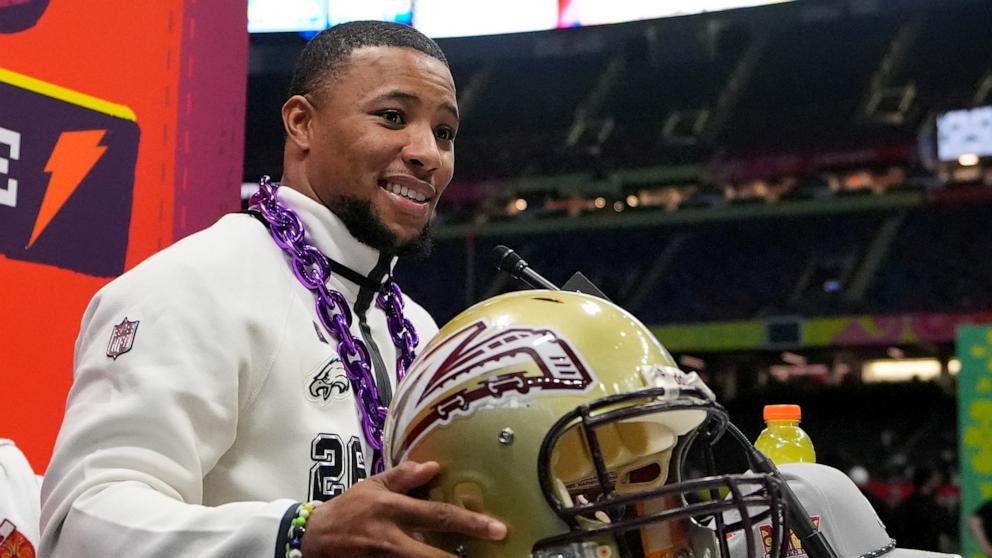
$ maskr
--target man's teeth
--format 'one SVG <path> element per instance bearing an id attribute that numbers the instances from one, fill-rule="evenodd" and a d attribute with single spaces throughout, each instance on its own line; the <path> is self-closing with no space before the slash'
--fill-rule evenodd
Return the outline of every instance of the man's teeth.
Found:
<path id="1" fill-rule="evenodd" d="M 384 188 L 388 191 L 395 194 L 421 203 L 425 202 L 427 198 L 421 194 L 405 186 L 401 186 L 394 183 L 386 183 Z"/>

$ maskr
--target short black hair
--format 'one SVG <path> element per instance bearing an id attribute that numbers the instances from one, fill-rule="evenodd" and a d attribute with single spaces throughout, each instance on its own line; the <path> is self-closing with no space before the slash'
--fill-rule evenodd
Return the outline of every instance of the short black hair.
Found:
<path id="1" fill-rule="evenodd" d="M 392 22 L 374 21 L 355 21 L 334 26 L 319 33 L 305 46 L 297 59 L 288 95 L 305 95 L 318 90 L 325 85 L 339 72 L 353 51 L 363 47 L 386 46 L 415 49 L 442 62 L 448 67 L 448 62 L 442 50 L 434 41 L 419 31 L 409 26 Z"/>

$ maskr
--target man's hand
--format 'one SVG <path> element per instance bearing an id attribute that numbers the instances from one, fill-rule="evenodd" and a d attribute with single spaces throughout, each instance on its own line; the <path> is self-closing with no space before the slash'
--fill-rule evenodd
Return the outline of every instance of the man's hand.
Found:
<path id="1" fill-rule="evenodd" d="M 427 483 L 439 472 L 439 465 L 435 462 L 422 463 L 404 462 L 398 466 L 356 484 L 343 494 L 324 504 L 317 506 L 307 522 L 307 530 L 301 542 L 303 555 L 307 558 L 328 557 L 380 557 L 449 558 L 454 556 L 419 541 L 416 534 L 424 532 L 453 532 L 490 540 L 501 540 L 506 536 L 507 528 L 503 523 L 489 517 L 450 504 L 418 500 L 405 494 L 411 490 Z"/>

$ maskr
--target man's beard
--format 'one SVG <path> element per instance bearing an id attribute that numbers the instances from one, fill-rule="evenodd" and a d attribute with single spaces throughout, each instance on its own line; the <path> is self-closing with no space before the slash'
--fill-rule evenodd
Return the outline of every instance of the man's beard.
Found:
<path id="1" fill-rule="evenodd" d="M 409 241 L 403 242 L 385 225 L 375 212 L 370 200 L 352 198 L 339 195 L 328 204 L 329 209 L 342 220 L 349 232 L 359 241 L 382 252 L 393 255 L 421 259 L 430 255 L 433 247 L 433 239 L 430 235 L 430 221 L 426 224 L 417 237 Z"/>

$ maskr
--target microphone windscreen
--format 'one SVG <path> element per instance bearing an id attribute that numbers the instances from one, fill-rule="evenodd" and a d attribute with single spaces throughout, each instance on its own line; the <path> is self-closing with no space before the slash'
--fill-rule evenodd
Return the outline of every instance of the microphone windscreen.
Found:
<path id="1" fill-rule="evenodd" d="M 498 270 L 513 274 L 517 265 L 522 259 L 515 251 L 504 245 L 497 245 L 492 251 L 492 255 L 495 263 Z"/>

